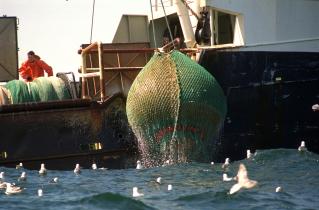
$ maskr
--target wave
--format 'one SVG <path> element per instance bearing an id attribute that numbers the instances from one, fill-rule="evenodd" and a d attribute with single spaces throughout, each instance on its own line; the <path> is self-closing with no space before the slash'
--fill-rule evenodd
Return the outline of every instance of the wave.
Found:
<path id="1" fill-rule="evenodd" d="M 143 203 L 142 201 L 131 198 L 118 194 L 107 192 L 108 193 L 103 193 L 91 196 L 84 198 L 80 201 L 81 204 L 86 205 L 89 207 L 93 207 L 95 209 L 99 208 L 104 209 L 123 209 L 128 210 L 126 209 L 137 210 L 151 210 L 155 209 Z"/>

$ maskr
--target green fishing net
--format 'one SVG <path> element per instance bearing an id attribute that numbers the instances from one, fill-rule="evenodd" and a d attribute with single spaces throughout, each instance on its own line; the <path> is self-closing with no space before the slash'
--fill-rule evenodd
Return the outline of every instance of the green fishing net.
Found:
<path id="1" fill-rule="evenodd" d="M 25 82 L 21 80 L 14 80 L 10 81 L 6 84 L 4 88 L 8 89 L 11 96 L 11 103 L 16 104 L 20 103 L 35 102 L 45 102 L 49 101 L 60 100 L 71 99 L 70 93 L 65 84 L 63 80 L 57 77 L 40 77 L 30 82 Z"/>
<path id="2" fill-rule="evenodd" d="M 33 100 L 29 92 L 27 84 L 23 81 L 19 80 L 10 80 L 5 86 L 5 88 L 9 90 L 11 95 L 12 100 L 12 104 L 14 104 L 32 102 Z"/>
<path id="3" fill-rule="evenodd" d="M 54 77 L 52 76 L 47 78 L 51 83 L 54 89 L 59 100 L 70 99 L 71 99 L 71 96 L 69 91 L 65 83 L 61 78 L 57 77 Z"/>
<path id="4" fill-rule="evenodd" d="M 39 94 L 40 101 L 44 102 L 47 101 L 59 100 L 59 99 L 51 82 L 48 78 L 43 77 L 39 77 L 32 81 L 34 82 L 31 83 L 36 83 L 30 87 L 33 88 L 34 86 L 34 91 L 38 90 L 38 96 Z"/>
<path id="5" fill-rule="evenodd" d="M 173 51 L 169 53 L 156 53 L 138 75 L 132 85 L 128 94 L 126 109 L 129 123 L 139 142 L 139 147 L 145 164 L 154 165 L 162 164 L 166 160 L 170 160 L 174 162 L 200 161 L 210 161 L 213 150 L 213 143 L 212 139 L 220 127 L 226 114 L 226 99 L 220 86 L 212 75 L 201 66 L 183 54 L 177 51 Z"/>

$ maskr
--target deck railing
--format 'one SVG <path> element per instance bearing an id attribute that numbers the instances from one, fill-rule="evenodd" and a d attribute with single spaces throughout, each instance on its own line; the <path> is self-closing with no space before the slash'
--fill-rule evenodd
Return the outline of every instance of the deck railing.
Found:
<path id="1" fill-rule="evenodd" d="M 81 53 L 82 63 L 81 72 L 82 98 L 85 99 L 91 98 L 92 86 L 91 89 L 88 83 L 88 79 L 93 79 L 93 95 L 97 97 L 99 93 L 99 101 L 105 101 L 110 95 L 106 95 L 106 86 L 110 84 L 112 80 L 119 75 L 121 85 L 121 92 L 124 93 L 125 89 L 123 79 L 125 73 L 129 74 L 129 72 L 137 72 L 141 70 L 148 61 L 153 53 L 156 51 L 162 51 L 167 52 L 175 46 L 173 45 L 180 40 L 175 40 L 170 43 L 159 49 L 155 48 L 145 48 L 115 49 L 103 49 L 103 44 L 100 42 L 95 42 L 91 44 L 86 47 L 79 50 L 80 55 Z M 92 61 L 88 67 L 87 62 L 87 55 L 92 55 L 97 53 L 98 63 L 98 67 L 92 67 Z M 114 64 L 112 65 L 108 63 L 108 67 L 103 66 L 108 62 L 106 62 L 107 58 L 106 56 L 111 54 L 116 55 L 115 58 Z M 181 49 L 182 52 L 187 53 L 196 54 L 197 50 L 193 49 Z M 126 54 L 128 62 L 121 62 L 121 58 Z M 134 62 L 138 56 L 140 60 L 142 55 L 144 62 Z M 106 78 L 106 75 L 110 75 L 110 71 L 116 73 L 110 78 Z M 136 78 L 130 78 L 131 83 Z"/>

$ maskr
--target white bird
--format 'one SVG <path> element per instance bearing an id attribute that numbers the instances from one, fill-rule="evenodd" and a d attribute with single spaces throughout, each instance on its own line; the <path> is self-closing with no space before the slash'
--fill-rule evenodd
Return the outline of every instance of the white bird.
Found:
<path id="1" fill-rule="evenodd" d="M 7 185 L 7 182 L 4 182 L 0 181 L 0 189 L 5 189 Z"/>
<path id="2" fill-rule="evenodd" d="M 22 169 L 23 167 L 23 163 L 20 162 L 19 165 L 16 165 L 16 169 Z"/>
<path id="3" fill-rule="evenodd" d="M 251 152 L 248 148 L 246 156 L 247 160 L 248 159 L 252 158 L 254 154 L 252 153 Z"/>
<path id="4" fill-rule="evenodd" d="M 276 194 L 278 192 L 282 192 L 283 188 L 282 190 L 282 187 L 278 186 L 275 190 Z"/>
<path id="5" fill-rule="evenodd" d="M 17 194 L 22 192 L 23 190 L 21 187 L 15 186 L 10 183 L 6 183 L 6 189 L 5 194 L 9 195 L 13 194 Z"/>
<path id="6" fill-rule="evenodd" d="M 304 151 L 307 151 L 307 149 L 305 145 L 305 141 L 301 141 L 301 145 L 298 147 L 298 151 L 302 151 L 300 152 Z"/>
<path id="7" fill-rule="evenodd" d="M 18 181 L 26 181 L 27 177 L 26 176 L 26 172 L 22 172 L 20 178 L 19 176 Z"/>
<path id="8" fill-rule="evenodd" d="M 214 165 L 214 162 L 213 161 L 209 164 Z"/>
<path id="9" fill-rule="evenodd" d="M 75 174 L 80 174 L 81 173 L 80 164 L 76 164 L 74 171 Z"/>
<path id="10" fill-rule="evenodd" d="M 42 163 L 39 171 L 39 175 L 46 175 L 47 173 L 47 168 L 46 170 L 45 165 L 46 164 Z"/>
<path id="11" fill-rule="evenodd" d="M 229 160 L 230 162 L 230 159 L 228 158 L 226 158 L 224 164 L 222 166 L 223 169 L 226 169 L 230 164 Z"/>
<path id="12" fill-rule="evenodd" d="M 253 180 L 250 180 L 248 177 L 248 173 L 244 164 L 240 164 L 239 167 L 239 169 L 236 177 L 238 182 L 238 183 L 232 186 L 230 190 L 229 194 L 233 194 L 240 190 L 241 188 L 245 188 L 248 189 L 252 188 L 256 186 L 258 182 Z"/>
<path id="13" fill-rule="evenodd" d="M 92 169 L 95 170 L 97 169 L 97 164 L 95 163 L 92 164 Z"/>
<path id="14" fill-rule="evenodd" d="M 172 185 L 170 183 L 168 186 L 168 191 L 171 191 L 172 189 Z"/>
<path id="15" fill-rule="evenodd" d="M 42 189 L 38 189 L 38 195 L 39 197 L 43 196 L 43 190 Z"/>
<path id="16" fill-rule="evenodd" d="M 4 172 L 0 172 L 0 180 L 4 180 L 5 178 L 5 173 Z"/>
<path id="17" fill-rule="evenodd" d="M 167 166 L 171 164 L 171 162 L 168 158 L 168 160 L 166 160 L 162 166 L 163 167 Z"/>
<path id="18" fill-rule="evenodd" d="M 54 177 L 54 178 L 50 180 L 50 183 L 58 183 L 58 179 L 59 181 L 58 177 Z"/>
<path id="19" fill-rule="evenodd" d="M 161 184 L 161 179 L 163 178 L 159 177 L 156 179 L 156 183 Z"/>
<path id="20" fill-rule="evenodd" d="M 136 169 L 143 169 L 143 167 L 141 163 L 142 162 L 138 160 L 137 163 Z"/>
<path id="21" fill-rule="evenodd" d="M 315 111 L 319 111 L 319 104 L 315 104 L 312 106 L 312 110 Z"/>
<path id="22" fill-rule="evenodd" d="M 144 194 L 143 193 L 139 193 L 138 190 L 138 188 L 137 187 L 133 187 L 133 197 L 137 197 L 144 196 Z"/>
<path id="23" fill-rule="evenodd" d="M 225 181 L 226 182 L 236 180 L 232 177 L 227 177 L 229 176 L 225 173 L 223 173 L 223 181 Z"/>

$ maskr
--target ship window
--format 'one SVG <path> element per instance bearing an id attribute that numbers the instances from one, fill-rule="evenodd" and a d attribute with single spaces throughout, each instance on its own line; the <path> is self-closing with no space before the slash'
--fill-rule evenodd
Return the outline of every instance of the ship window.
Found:
<path id="1" fill-rule="evenodd" d="M 244 45 L 243 34 L 243 20 L 242 15 L 238 14 L 233 14 L 227 13 L 213 9 L 212 9 L 210 14 L 212 33 L 211 41 L 212 45 L 227 45 L 232 44 L 230 45 L 240 46 Z"/>

